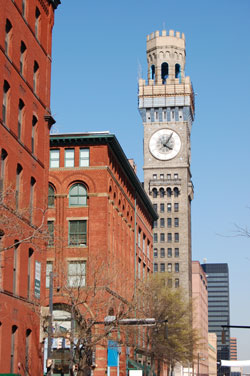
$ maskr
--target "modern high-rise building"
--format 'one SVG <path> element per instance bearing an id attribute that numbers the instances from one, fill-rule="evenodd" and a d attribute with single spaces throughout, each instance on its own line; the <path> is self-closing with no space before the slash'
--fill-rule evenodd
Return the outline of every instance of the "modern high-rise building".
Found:
<path id="1" fill-rule="evenodd" d="M 163 30 L 161 33 L 157 31 L 147 36 L 147 53 L 148 73 L 147 82 L 139 78 L 139 110 L 142 118 L 144 129 L 144 187 L 159 215 L 159 220 L 155 221 L 154 232 L 154 272 L 169 272 L 168 285 L 177 288 L 181 286 L 191 298 L 192 270 L 191 247 L 191 203 L 193 196 L 193 185 L 191 179 L 190 162 L 191 152 L 190 137 L 195 108 L 193 88 L 189 77 L 185 77 L 185 35 L 178 32 Z"/>
<path id="2" fill-rule="evenodd" d="M 208 264 L 201 264 L 206 274 L 208 283 L 208 318 L 209 332 L 214 332 L 217 336 L 217 361 L 230 359 L 230 329 L 225 327 L 223 331 L 223 325 L 230 325 L 230 317 L 229 294 L 229 273 L 228 264 L 224 263 L 212 263 Z M 227 375 L 231 372 L 228 367 L 221 367 L 219 363 L 217 371 L 218 376 Z"/>
<path id="3" fill-rule="evenodd" d="M 45 253 L 44 225 L 47 204 L 49 157 L 49 133 L 53 120 L 50 109 L 51 45 L 55 11 L 61 0 L 0 0 L 0 101 L 1 105 L 0 122 L 0 267 L 0 372 L 4 374 L 41 375 L 43 353 L 40 338 L 40 306 L 44 303 L 45 279 L 44 257 Z"/>

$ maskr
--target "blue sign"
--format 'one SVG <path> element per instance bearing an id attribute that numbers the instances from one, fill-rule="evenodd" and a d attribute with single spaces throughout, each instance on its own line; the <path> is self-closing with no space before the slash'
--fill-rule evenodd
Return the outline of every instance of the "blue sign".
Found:
<path id="1" fill-rule="evenodd" d="M 114 341 L 109 340 L 108 343 L 108 367 L 118 367 L 119 359 L 119 350 L 118 343 Z"/>

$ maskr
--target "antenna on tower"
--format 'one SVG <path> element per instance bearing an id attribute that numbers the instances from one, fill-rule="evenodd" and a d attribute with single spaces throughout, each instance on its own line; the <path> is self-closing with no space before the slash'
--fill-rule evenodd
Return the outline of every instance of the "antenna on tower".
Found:
<path id="1" fill-rule="evenodd" d="M 137 60 L 138 66 L 137 79 L 138 81 L 141 77 L 142 78 L 143 73 L 142 70 L 142 66 L 139 59 Z"/>

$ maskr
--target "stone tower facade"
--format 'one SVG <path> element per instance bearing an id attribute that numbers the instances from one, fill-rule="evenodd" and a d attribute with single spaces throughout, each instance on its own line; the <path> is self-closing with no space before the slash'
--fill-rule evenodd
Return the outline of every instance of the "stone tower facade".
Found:
<path id="1" fill-rule="evenodd" d="M 148 193 L 158 214 L 159 218 L 154 227 L 154 271 L 168 272 L 168 285 L 176 288 L 180 286 L 186 290 L 187 294 L 191 297 L 192 273 L 191 246 L 191 203 L 193 196 L 193 185 L 191 179 L 190 162 L 191 154 L 190 137 L 195 108 L 193 88 L 189 77 L 185 77 L 185 35 L 178 32 L 163 30 L 161 33 L 157 31 L 147 36 L 147 48 L 148 80 L 139 79 L 139 110 L 143 121 L 144 131 L 144 188 Z"/>

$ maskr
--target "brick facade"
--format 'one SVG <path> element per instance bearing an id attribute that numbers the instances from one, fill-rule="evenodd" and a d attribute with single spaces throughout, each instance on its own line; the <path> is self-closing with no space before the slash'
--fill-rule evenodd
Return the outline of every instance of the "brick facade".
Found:
<path id="1" fill-rule="evenodd" d="M 54 10 L 59 2 L 44 0 L 0 0 L 1 17 L 0 22 L 0 97 L 1 108 L 0 117 L 0 153 L 1 157 L 0 172 L 0 228 L 1 234 L 0 287 L 0 368 L 1 372 L 19 373 L 21 375 L 33 374 L 42 375 L 42 354 L 39 338 L 40 326 L 39 307 L 44 296 L 44 238 L 38 229 L 42 224 L 47 205 L 48 173 L 49 130 L 53 120 L 50 114 L 51 39 L 54 20 Z M 38 273 L 41 266 L 40 297 L 35 294 L 35 268 Z"/>
<path id="2" fill-rule="evenodd" d="M 86 262 L 86 286 L 93 284 L 93 269 L 98 265 L 103 274 L 99 283 L 106 283 L 115 293 L 130 301 L 134 293 L 136 281 L 145 278 L 152 270 L 152 225 L 157 216 L 134 171 L 114 135 L 107 133 L 87 133 L 81 134 L 51 135 L 51 160 L 49 178 L 52 195 L 48 215 L 48 221 L 53 223 L 51 228 L 53 241 L 48 249 L 47 256 L 48 265 L 55 275 L 53 296 L 54 310 L 67 301 L 62 293 L 65 284 L 69 283 L 69 265 L 75 261 Z M 107 340 L 101 346 L 96 346 L 96 367 L 93 375 L 104 375 L 107 370 Z M 120 374 L 125 376 L 126 364 L 126 348 L 122 345 L 119 363 L 120 367 Z M 108 313 L 108 305 L 104 302 L 103 309 L 97 317 L 94 311 L 92 316 L 102 321 Z M 82 221 L 80 225 L 84 224 L 83 231 L 79 230 L 80 235 L 72 232 L 72 223 Z M 106 300 L 110 300 L 111 295 L 107 293 Z M 49 291 L 47 287 L 47 300 Z"/>

